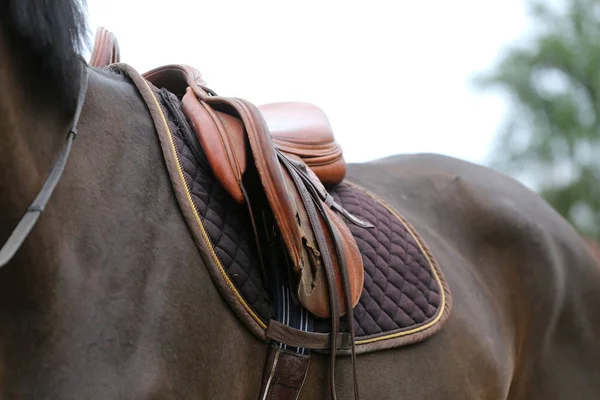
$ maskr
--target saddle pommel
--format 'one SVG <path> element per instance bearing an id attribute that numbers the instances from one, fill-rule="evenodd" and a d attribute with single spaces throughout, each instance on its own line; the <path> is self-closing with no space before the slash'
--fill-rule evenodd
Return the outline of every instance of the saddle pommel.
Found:
<path id="1" fill-rule="evenodd" d="M 103 68 L 113 63 L 120 62 L 120 52 L 118 42 L 114 34 L 103 27 L 99 27 L 96 32 L 94 47 L 90 58 L 89 65 L 98 68 Z"/>
<path id="2" fill-rule="evenodd" d="M 171 64 L 159 67 L 146 72 L 142 76 L 158 88 L 165 88 L 176 95 L 180 98 L 186 94 L 187 86 L 197 92 L 200 86 L 207 85 L 202 75 L 199 70 L 191 66 L 183 64 Z"/>

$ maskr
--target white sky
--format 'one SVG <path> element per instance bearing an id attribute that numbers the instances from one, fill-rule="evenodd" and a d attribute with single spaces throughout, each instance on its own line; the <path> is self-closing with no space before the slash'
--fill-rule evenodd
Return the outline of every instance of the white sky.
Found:
<path id="1" fill-rule="evenodd" d="M 241 97 L 258 104 L 279 101 L 309 101 L 322 107 L 330 118 L 336 137 L 343 147 L 346 161 L 358 162 L 399 153 L 434 152 L 479 162 L 487 155 L 507 106 L 501 94 L 476 94 L 469 85 L 472 74 L 492 66 L 503 46 L 519 38 L 529 26 L 522 0 L 485 1 L 479 0 L 395 1 L 307 0 L 292 2 L 281 0 L 209 1 L 187 0 L 87 0 L 92 34 L 100 24 L 115 33 L 119 41 L 122 60 L 142 72 L 164 64 L 185 63 L 195 66 L 202 72 L 209 86 L 219 94 Z"/>

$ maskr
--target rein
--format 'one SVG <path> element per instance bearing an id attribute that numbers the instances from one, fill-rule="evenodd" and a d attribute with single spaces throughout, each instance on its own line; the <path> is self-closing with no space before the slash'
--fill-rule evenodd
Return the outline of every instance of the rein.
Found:
<path id="1" fill-rule="evenodd" d="M 85 99 L 88 83 L 88 76 L 87 65 L 84 63 L 82 70 L 82 78 L 75 111 L 70 129 L 68 131 L 65 144 L 60 155 L 43 186 L 37 196 L 8 239 L 0 249 L 0 269 L 8 264 L 20 248 L 27 237 L 32 230 L 46 206 L 63 174 L 72 146 L 74 140 L 77 135 L 77 127 Z"/>

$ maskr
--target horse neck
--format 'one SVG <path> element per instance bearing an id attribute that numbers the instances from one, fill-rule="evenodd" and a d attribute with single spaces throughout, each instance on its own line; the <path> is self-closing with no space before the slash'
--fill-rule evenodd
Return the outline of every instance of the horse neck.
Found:
<path id="1" fill-rule="evenodd" d="M 32 91 L 18 65 L 9 61 L 14 59 L 0 36 L 0 97 L 0 243 L 3 243 L 35 197 L 46 179 L 62 147 L 67 130 L 69 117 L 60 105 L 55 104 L 49 96 L 43 97 Z"/>
<path id="2" fill-rule="evenodd" d="M 131 84 L 90 70 L 88 89 L 76 137 L 62 177 L 38 222 L 12 260 L 0 270 L 0 326 L 6 327 L 0 333 L 0 398 L 28 387 L 42 394 L 58 390 L 56 382 L 68 382 L 74 387 L 68 376 L 79 376 L 79 370 L 90 371 L 93 363 L 104 366 L 101 362 L 81 353 L 95 341 L 99 327 L 116 332 L 115 321 L 128 333 L 135 318 L 119 318 L 129 304 L 143 305 L 145 300 L 135 297 L 144 290 L 121 287 L 129 284 L 142 286 L 145 280 L 142 274 L 154 271 L 151 263 L 142 257 L 149 252 L 138 241 L 147 240 L 153 229 L 138 223 L 127 224 L 134 217 L 145 216 L 149 207 L 163 205 L 158 201 L 142 204 L 143 190 L 156 175 L 143 160 L 160 165 L 160 154 L 148 112 Z M 18 74 L 5 64 L 0 52 L 0 193 L 0 246 L 4 243 L 41 188 L 63 147 L 71 115 L 62 116 L 51 104 L 31 104 L 33 94 L 24 92 L 27 85 L 19 84 Z M 21 373 L 3 367 L 21 365 L 23 359 L 32 368 Z M 58 365 L 56 371 L 41 373 L 45 365 Z M 141 133 L 154 140 L 140 140 Z M 118 306 L 106 307 L 107 302 L 116 302 Z M 66 377 L 59 374 L 65 371 L 71 371 Z M 132 270 L 142 264 L 146 269 Z M 173 210 L 174 206 L 166 205 L 165 210 Z M 155 189 L 167 190 L 156 185 Z"/>
<path id="3" fill-rule="evenodd" d="M 236 363 L 217 363 L 222 357 L 222 344 L 240 340 L 239 321 L 231 312 L 215 287 L 186 225 L 175 197 L 159 141 L 147 107 L 134 86 L 123 77 L 90 69 L 88 89 L 76 139 L 63 175 L 39 221 L 13 260 L 0 271 L 0 398 L 26 392 L 30 398 L 70 398 L 75 393 L 81 398 L 151 397 L 159 393 L 154 386 L 173 388 L 186 387 L 189 394 L 202 392 L 216 366 L 218 376 L 226 372 L 239 376 L 247 374 L 246 367 L 265 346 L 245 332 L 249 342 L 241 347 L 247 358 L 236 358 Z M 23 92 L 0 49 L 0 212 L 0 242 L 4 242 L 42 185 L 62 148 L 70 115 L 61 118 L 51 107 L 33 106 L 29 100 L 34 94 Z M 219 324 L 208 324 L 205 318 L 219 316 Z M 180 363 L 192 353 L 191 363 Z"/>

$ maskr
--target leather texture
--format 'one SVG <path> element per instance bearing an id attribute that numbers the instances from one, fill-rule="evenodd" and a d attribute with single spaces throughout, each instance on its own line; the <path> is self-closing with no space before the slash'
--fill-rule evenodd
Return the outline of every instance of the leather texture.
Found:
<path id="1" fill-rule="evenodd" d="M 309 356 L 292 352 L 274 346 L 270 346 L 265 364 L 261 392 L 259 396 L 259 400 L 296 400 L 305 382 L 310 363 Z"/>
<path id="2" fill-rule="evenodd" d="M 212 169 L 220 183 L 231 196 L 240 204 L 245 201 L 242 186 L 242 179 L 246 169 L 246 150 L 247 142 L 244 128 L 239 120 L 229 115 L 215 111 L 205 103 L 199 102 L 191 89 L 188 88 L 182 100 L 183 111 L 189 119 L 205 152 Z"/>
<path id="3" fill-rule="evenodd" d="M 329 318 L 332 314 L 329 299 L 329 289 L 325 270 L 322 266 L 317 268 L 304 268 L 301 272 L 301 283 L 297 289 L 297 296 L 302 305 L 313 314 L 321 318 Z M 325 211 L 328 217 L 332 220 L 342 239 L 343 252 L 348 259 L 346 263 L 350 283 L 351 295 L 351 307 L 354 308 L 359 301 L 364 282 L 364 268 L 358 247 L 345 222 L 330 208 L 326 206 Z M 347 308 L 344 296 L 345 291 L 342 282 L 339 261 L 335 258 L 334 263 L 335 281 L 337 288 L 337 301 L 341 317 L 347 313 Z M 312 249 L 319 249 L 317 241 L 310 229 L 305 229 L 305 248 Z M 300 211 L 299 217 L 302 226 L 308 226 L 310 221 L 304 210 Z M 322 230 L 328 230 L 324 218 L 319 215 L 318 219 Z M 330 234 L 326 238 L 328 249 L 335 249 Z M 290 179 L 287 173 L 285 179 Z M 293 195 L 298 195 L 294 190 Z"/>
<path id="4" fill-rule="evenodd" d="M 95 41 L 92 53 L 88 64 L 93 67 L 102 68 L 114 63 L 119 62 L 120 58 L 120 51 L 117 39 L 113 33 L 102 27 L 98 27 L 96 31 Z"/>
<path id="5" fill-rule="evenodd" d="M 144 73 L 141 75 L 155 86 L 161 88 L 166 88 L 180 98 L 186 93 L 186 89 L 189 87 L 196 89 L 207 84 L 200 71 L 194 67 L 184 64 L 170 64 L 155 68 Z"/>

